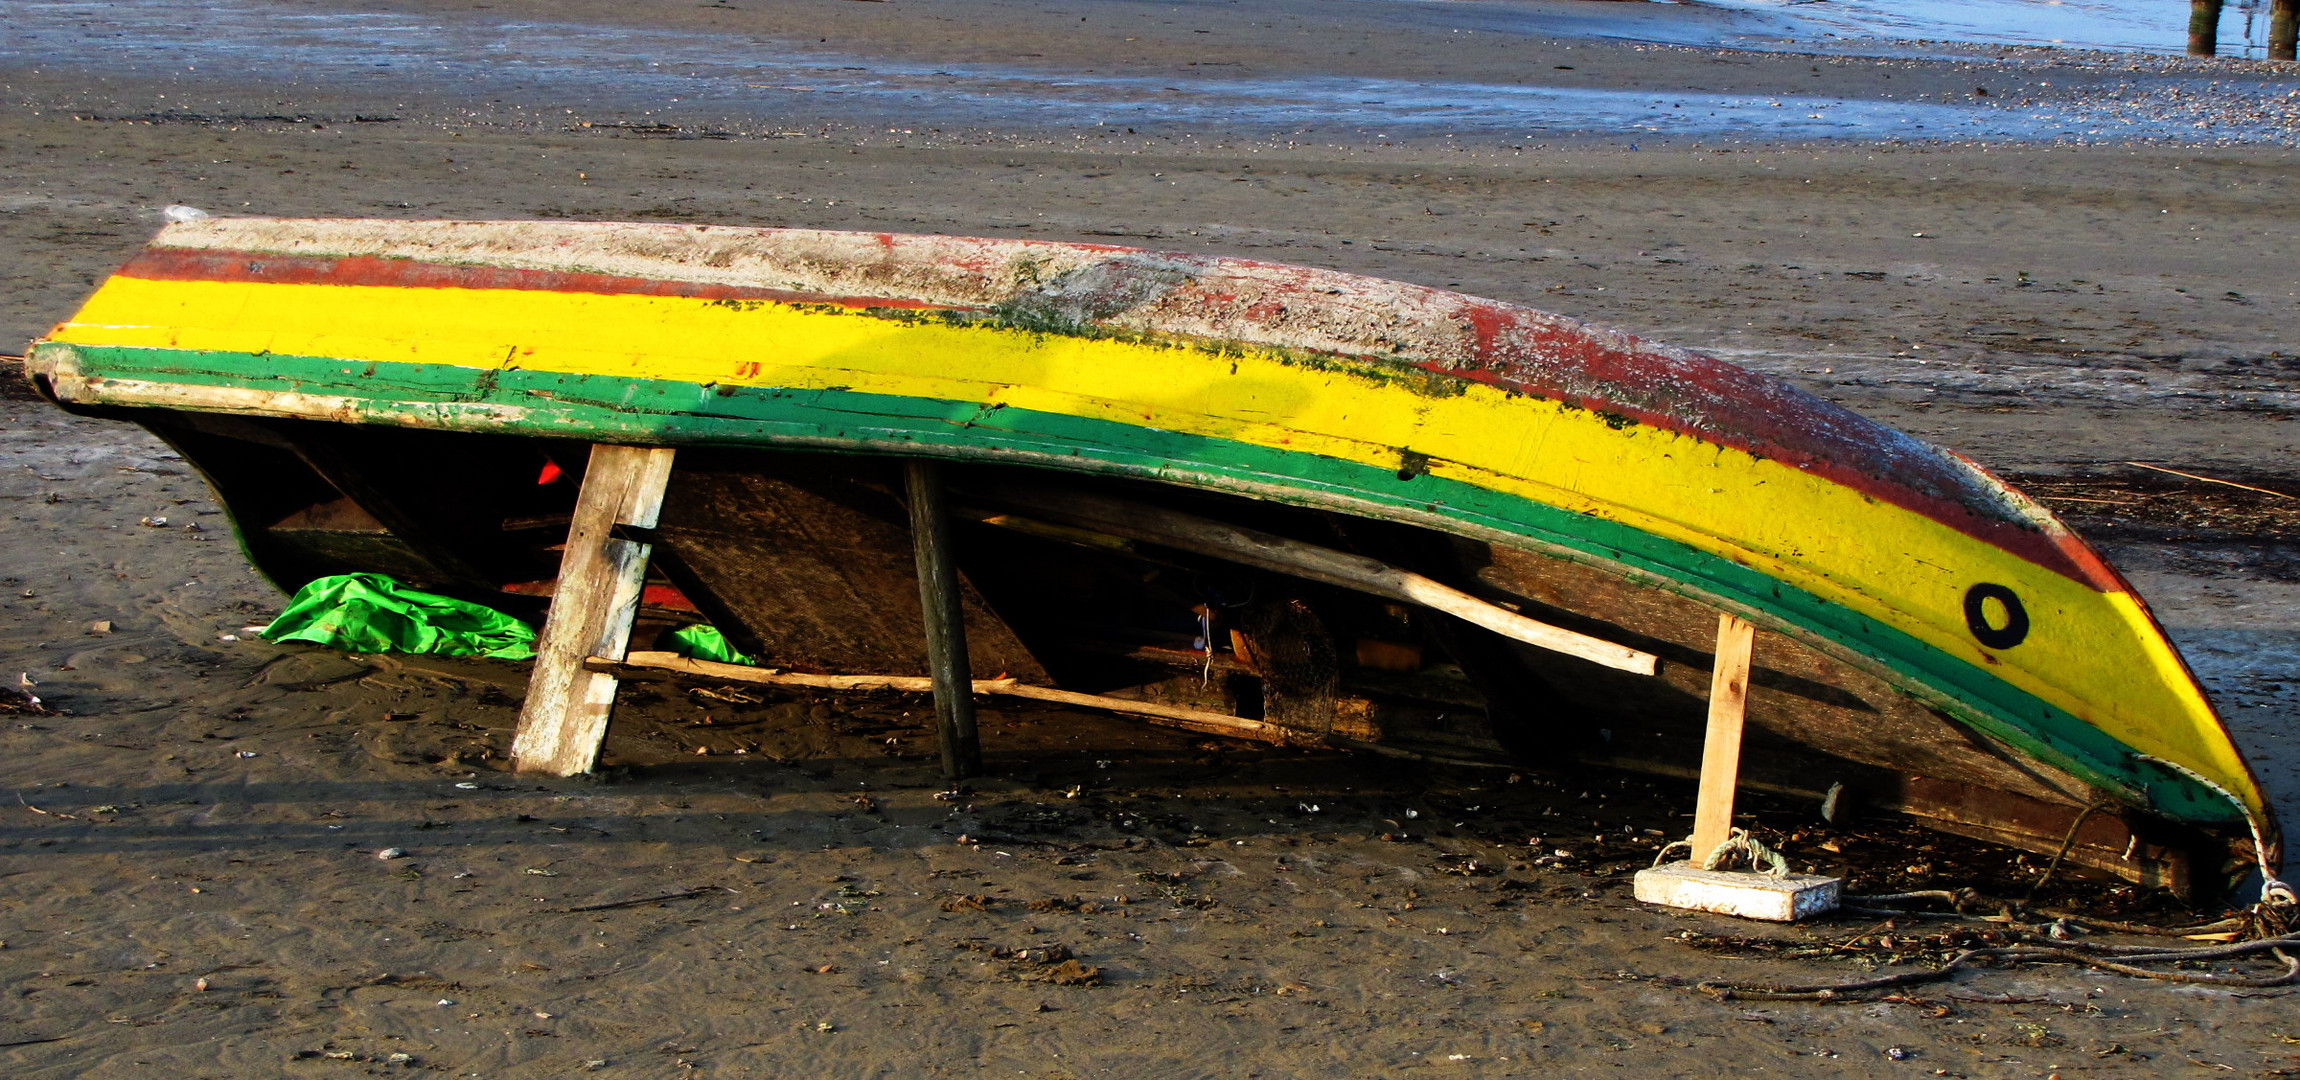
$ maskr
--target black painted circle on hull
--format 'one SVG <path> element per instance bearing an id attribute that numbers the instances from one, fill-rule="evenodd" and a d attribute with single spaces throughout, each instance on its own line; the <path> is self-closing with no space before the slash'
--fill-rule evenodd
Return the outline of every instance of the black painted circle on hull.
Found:
<path id="1" fill-rule="evenodd" d="M 1992 649 L 2009 649 L 2022 643 L 2028 635 L 2030 624 L 2029 616 L 2016 593 L 2006 586 L 1984 582 L 1972 586 L 1964 596 L 1963 609 L 1968 629 L 1981 644 Z M 1999 627 L 1991 624 L 1986 602 L 1993 599 L 2002 605 L 2005 623 Z"/>

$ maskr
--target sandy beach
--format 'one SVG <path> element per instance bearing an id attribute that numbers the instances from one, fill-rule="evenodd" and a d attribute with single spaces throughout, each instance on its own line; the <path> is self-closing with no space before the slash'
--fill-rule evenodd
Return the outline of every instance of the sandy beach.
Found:
<path id="1" fill-rule="evenodd" d="M 1888 1003 L 1730 1001 L 1693 989 L 1702 979 L 1824 981 L 1939 960 L 1989 925 L 1844 917 L 1786 929 L 1635 905 L 1627 876 L 1684 829 L 1691 784 L 1423 765 L 1232 743 L 1045 707 L 985 713 L 990 777 L 951 792 L 937 778 L 923 699 L 701 694 L 667 682 L 627 690 L 599 780 L 534 782 L 503 769 L 526 673 L 515 663 L 339 654 L 251 640 L 284 598 L 247 566 L 201 480 L 141 428 L 66 415 L 8 380 L 0 404 L 0 676 L 24 675 L 53 712 L 1 714 L 0 1070 L 11 1076 L 988 1076 L 1789 1075 L 2005 1077 L 2300 1074 L 2300 1028 L 2288 990 L 2201 989 L 2052 967 L 1977 972 Z M 2290 248 L 2300 164 L 2289 65 L 1999 48 L 1763 50 L 1732 44 L 1769 26 L 1732 12 L 1582 2 L 1199 5 L 932 0 L 688 5 L 498 2 L 231 5 L 203 39 L 198 15 L 146 3 L 118 17 L 142 36 L 181 21 L 185 52 L 104 49 L 106 15 L 39 4 L 23 49 L 0 51 L 0 351 L 19 352 L 149 237 L 172 202 L 228 214 L 680 221 L 1087 240 L 1332 267 L 1525 303 L 1733 359 L 1956 450 L 2036 492 L 2109 553 L 2167 625 L 2300 836 L 2300 500 L 2150 472 L 2135 461 L 2300 495 L 2300 280 Z M 2045 863 L 1876 820 L 1824 826 L 1811 805 L 1751 806 L 1799 862 L 1852 873 L 1854 891 L 1969 887 L 2018 898 Z M 596 43 L 645 33 L 798 61 L 781 77 L 698 51 L 679 85 L 609 77 L 630 59 Z M 1550 93 L 1522 116 L 1342 101 L 1335 79 Z M 2038 903 L 2163 924 L 2217 915 L 2110 884 L 2055 879 Z M 1772 100 L 1857 134 L 1913 116 L 1956 137 L 1806 137 L 1752 112 Z M 1723 119 L 1606 129 L 1631 98 L 1704 107 Z M 358 52 L 300 21 L 372 31 L 413 51 Z M 548 65 L 499 48 L 526 26 L 569 49 Z M 262 20 L 312 51 L 265 62 Z M 454 55 L 471 65 L 454 79 L 404 68 Z M 1138 101 L 1147 84 L 1181 87 L 1167 111 Z M 2028 137 L 2045 108 L 2077 134 Z M 1297 104 L 1223 118 L 1257 96 Z"/>

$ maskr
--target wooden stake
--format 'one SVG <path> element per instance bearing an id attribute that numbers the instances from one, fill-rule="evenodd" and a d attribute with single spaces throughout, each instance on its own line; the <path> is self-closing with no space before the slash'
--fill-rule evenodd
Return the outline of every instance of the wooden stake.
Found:
<path id="1" fill-rule="evenodd" d="M 2280 61 L 2293 61 L 2300 58 L 2300 0 L 2271 0 L 2267 44 L 2267 59 Z"/>
<path id="2" fill-rule="evenodd" d="M 1754 625 L 1731 614 L 1720 614 L 1692 841 L 1692 861 L 1697 867 L 1717 846 L 1730 839 L 1754 633 Z"/>
<path id="3" fill-rule="evenodd" d="M 940 462 L 924 459 L 906 461 L 906 484 L 944 777 L 953 781 L 979 775 L 982 767 L 971 692 L 971 666 L 966 645 L 961 589 L 951 547 L 948 509 Z"/>
<path id="4" fill-rule="evenodd" d="M 594 444 L 568 535 L 556 589 L 540 640 L 511 755 L 516 772 L 566 777 L 592 770 L 605 737 L 617 683 L 614 675 L 586 670 L 585 661 L 594 656 L 620 658 L 625 654 L 643 584 L 651 545 L 615 538 L 616 525 L 654 528 L 673 463 L 673 450 Z"/>

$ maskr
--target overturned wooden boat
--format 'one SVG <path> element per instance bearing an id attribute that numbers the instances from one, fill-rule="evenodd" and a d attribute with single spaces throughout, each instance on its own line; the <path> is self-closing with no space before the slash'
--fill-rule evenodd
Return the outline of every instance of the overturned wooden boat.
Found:
<path id="1" fill-rule="evenodd" d="M 256 565 L 289 589 L 321 574 L 364 569 L 534 617 L 553 592 L 591 444 L 677 449 L 657 504 L 603 525 L 656 554 L 640 612 L 665 624 L 706 619 L 761 662 L 794 672 L 916 675 L 926 668 L 901 461 L 944 461 L 973 675 L 1231 716 L 1295 737 L 1400 746 L 1445 757 L 1593 763 L 1690 776 L 1698 763 L 1719 612 L 1757 625 L 1743 786 L 1917 815 L 1943 829 L 2043 851 L 2126 878 L 2181 888 L 2278 868 L 2279 844 L 2259 785 L 2178 654 L 2120 575 L 2050 514 L 1969 462 L 1753 371 L 1515 305 L 1318 269 L 1102 246 L 925 236 L 641 224 L 210 219 L 173 224 L 29 354 L 28 377 L 60 405 L 146 424 L 206 474 Z"/>

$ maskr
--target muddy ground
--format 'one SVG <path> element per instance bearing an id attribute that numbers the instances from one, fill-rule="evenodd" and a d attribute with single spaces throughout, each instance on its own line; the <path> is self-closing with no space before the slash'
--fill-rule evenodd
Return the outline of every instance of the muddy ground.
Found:
<path id="1" fill-rule="evenodd" d="M 1729 1002 L 1691 988 L 1702 979 L 1819 981 L 1938 959 L 1948 924 L 1842 918 L 1788 931 L 1635 906 L 1625 881 L 1690 809 L 1690 787 L 1608 777 L 1469 771 L 1232 744 L 1051 709 L 986 714 L 991 777 L 947 793 L 915 698 L 707 697 L 673 685 L 630 690 L 599 781 L 532 783 L 499 770 L 525 679 L 517 664 L 339 655 L 246 640 L 282 599 L 246 566 L 198 478 L 138 429 L 71 417 L 17 394 L 0 402 L 0 661 L 60 714 L 0 716 L 0 1069 L 12 1076 L 662 1075 L 1371 1076 L 1434 1068 L 1467 1075 L 2262 1076 L 2300 1071 L 2300 1024 L 2285 990 L 2209 991 L 2057 969 L 1977 973 L 1888 1004 Z M 2103 544 L 2168 624 L 2286 813 L 2300 802 L 2300 577 L 2291 500 L 2136 469 L 2133 460 L 2300 494 L 2294 151 L 2266 146 L 1814 144 L 1298 139 L 1252 131 L 920 131 L 818 122 L 798 134 L 713 137 L 703 121 L 538 120 L 548 102 L 390 97 L 250 66 L 181 82 L 62 59 L 0 70 L 0 339 L 31 339 L 148 236 L 168 202 L 230 213 L 665 220 L 960 233 L 1139 244 L 1337 267 L 1530 303 L 1746 362 L 2018 476 Z M 1453 49 L 1398 31 L 1384 75 L 1570 65 L 1610 84 L 1731 77 L 1744 89 L 1971 82 L 1968 62 L 1852 61 L 1563 41 Z M 1853 873 L 1855 889 L 1974 886 L 2017 899 L 2044 863 L 1871 821 L 1823 828 L 1813 807 L 1757 803 L 1756 814 L 1802 864 Z M 1030 27 L 1039 7 L 1004 3 L 966 34 L 936 31 L 952 5 L 829 3 L 746 14 L 722 5 L 660 16 L 772 35 L 841 35 L 863 52 L 981 59 Z M 1207 7 L 1227 64 L 1287 69 L 1346 61 L 1289 45 L 1302 25 Z M 2104 885 L 2054 881 L 2039 902 L 2170 923 L 2212 913 Z M 1118 48 L 1067 28 L 1052 48 Z M 1794 948 L 1709 940 L 1756 933 Z"/>

